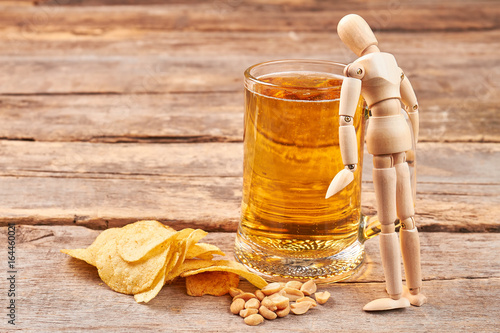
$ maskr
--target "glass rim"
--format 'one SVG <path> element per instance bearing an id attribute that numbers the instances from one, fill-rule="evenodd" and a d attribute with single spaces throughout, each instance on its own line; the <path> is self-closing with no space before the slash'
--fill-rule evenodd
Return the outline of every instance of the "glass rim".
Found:
<path id="1" fill-rule="evenodd" d="M 302 90 L 325 90 L 338 89 L 338 86 L 324 87 L 315 87 L 293 86 L 285 86 L 268 82 L 261 81 L 260 79 L 251 74 L 251 71 L 258 67 L 267 66 L 265 65 L 282 64 L 305 63 L 316 65 L 326 65 L 337 66 L 345 68 L 346 64 L 341 63 L 333 61 L 326 60 L 308 59 L 281 59 L 279 60 L 274 60 L 262 62 L 253 65 L 249 67 L 245 70 L 244 75 L 245 79 L 251 81 L 256 84 L 263 85 L 269 87 Z M 339 75 L 343 78 L 345 78 L 343 73 Z M 333 73 L 327 73 L 330 74 L 335 74 Z"/>

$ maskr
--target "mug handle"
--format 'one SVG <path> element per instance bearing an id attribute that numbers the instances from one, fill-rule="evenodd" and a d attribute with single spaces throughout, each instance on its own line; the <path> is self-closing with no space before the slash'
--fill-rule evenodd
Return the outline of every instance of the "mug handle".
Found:
<path id="1" fill-rule="evenodd" d="M 401 108 L 401 112 L 405 118 L 409 127 L 411 133 L 412 143 L 412 148 L 406 152 L 406 160 L 408 164 L 410 171 L 411 184 L 412 188 L 413 200 L 414 206 L 416 199 L 416 147 L 413 129 L 411 122 L 405 110 Z M 363 243 L 367 240 L 377 235 L 381 232 L 381 225 L 378 219 L 377 215 L 371 216 L 361 214 L 361 219 L 359 233 L 360 233 L 358 238 L 361 243 Z M 365 126 L 368 127 L 369 125 L 369 119 L 370 113 L 366 106 L 364 112 L 367 119 Z M 396 231 L 398 231 L 400 227 L 400 220 L 398 219 L 395 221 Z"/>

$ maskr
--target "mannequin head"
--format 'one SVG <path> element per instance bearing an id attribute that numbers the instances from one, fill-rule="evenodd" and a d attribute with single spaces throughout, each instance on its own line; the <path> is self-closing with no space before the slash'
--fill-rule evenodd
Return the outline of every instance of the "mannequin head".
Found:
<path id="1" fill-rule="evenodd" d="M 361 56 L 366 53 L 379 51 L 377 46 L 378 42 L 373 33 L 370 27 L 367 23 L 361 16 L 354 14 L 348 14 L 342 18 L 338 24 L 337 29 L 338 34 L 342 41 L 355 53 L 359 56 Z"/>

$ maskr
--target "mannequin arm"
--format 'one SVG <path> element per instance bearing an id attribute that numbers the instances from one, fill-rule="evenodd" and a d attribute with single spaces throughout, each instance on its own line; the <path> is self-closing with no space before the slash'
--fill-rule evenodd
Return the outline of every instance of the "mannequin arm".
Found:
<path id="1" fill-rule="evenodd" d="M 357 169 L 358 159 L 357 139 L 355 129 L 353 123 L 354 116 L 361 91 L 361 80 L 354 78 L 346 77 L 343 82 L 341 89 L 339 111 L 339 142 L 342 159 L 345 169 L 341 170 L 332 181 L 327 191 L 325 199 L 339 192 L 352 182 L 354 178 L 353 172 Z"/>
<path id="2" fill-rule="evenodd" d="M 341 154 L 344 165 L 352 172 L 356 170 L 358 161 L 356 132 L 353 124 L 354 116 L 361 91 L 361 80 L 349 77 L 344 79 L 341 89 L 339 111 L 339 141 Z"/>
<path id="3" fill-rule="evenodd" d="M 403 78 L 400 89 L 401 93 L 401 100 L 405 106 L 405 110 L 407 113 L 411 122 L 414 135 L 415 139 L 415 145 L 418 141 L 419 133 L 419 119 L 418 104 L 416 96 L 411 84 L 406 75 L 402 74 Z"/>

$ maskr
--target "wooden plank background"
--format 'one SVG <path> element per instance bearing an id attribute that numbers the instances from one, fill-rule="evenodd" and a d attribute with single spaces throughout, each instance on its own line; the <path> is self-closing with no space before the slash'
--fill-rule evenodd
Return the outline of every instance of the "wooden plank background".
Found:
<path id="1" fill-rule="evenodd" d="M 231 255 L 234 232 L 238 223 L 242 180 L 243 70 L 260 61 L 288 58 L 327 59 L 348 63 L 356 58 L 340 41 L 335 31 L 338 20 L 350 11 L 363 15 L 375 30 L 381 49 L 393 53 L 415 87 L 421 108 L 421 139 L 418 148 L 417 220 L 421 234 L 425 292 L 431 301 L 423 307 L 372 315 L 361 312 L 363 304 L 383 294 L 384 286 L 376 238 L 367 242 L 367 265 L 357 276 L 345 282 L 323 287 L 333 293 L 334 301 L 305 316 L 266 323 L 255 331 L 347 331 L 461 331 L 500 332 L 497 316 L 500 285 L 500 195 L 500 116 L 500 5 L 499 1 L 447 0 L 350 1 L 288 0 L 141 1 L 133 0 L 0 0 L 0 244 L 5 244 L 8 223 L 16 223 L 19 273 L 18 327 L 7 326 L 2 303 L 0 329 L 28 332 L 101 330 L 106 332 L 149 331 L 241 331 L 247 328 L 242 321 L 228 313 L 229 299 L 212 297 L 192 298 L 185 295 L 182 279 L 167 287 L 150 305 L 137 305 L 132 297 L 116 294 L 101 284 L 94 268 L 57 252 L 62 248 L 87 246 L 101 230 L 146 218 L 155 218 L 176 228 L 199 227 L 212 232 L 208 239 Z M 365 157 L 363 209 L 366 214 L 375 214 L 369 155 Z M 6 295 L 5 284 L 0 283 L 0 295 Z M 7 270 L 3 259 L 0 270 Z"/>

